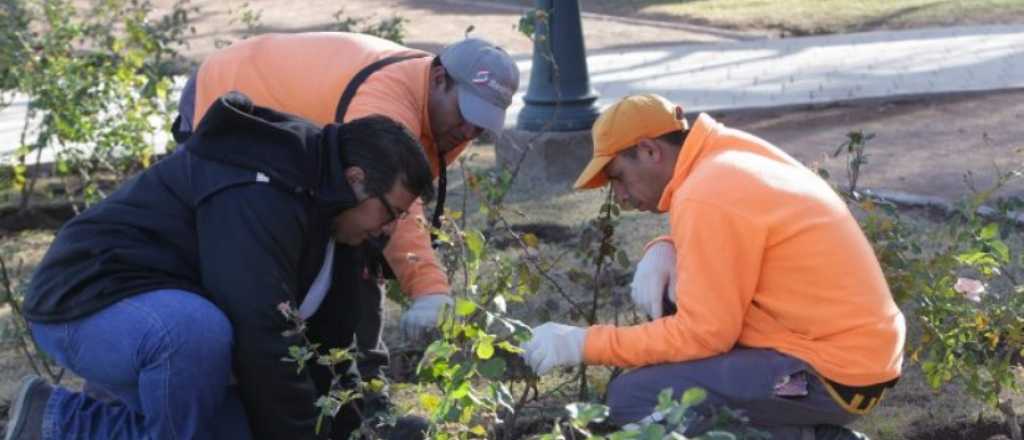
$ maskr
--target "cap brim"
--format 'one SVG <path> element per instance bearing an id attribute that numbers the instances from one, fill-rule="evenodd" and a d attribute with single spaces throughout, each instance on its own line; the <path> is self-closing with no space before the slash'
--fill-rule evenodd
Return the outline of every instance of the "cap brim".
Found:
<path id="1" fill-rule="evenodd" d="M 505 118 L 505 110 L 487 102 L 473 93 L 468 87 L 458 84 L 458 97 L 461 114 L 467 121 L 477 126 L 495 133 L 501 132 L 504 126 Z"/>
<path id="2" fill-rule="evenodd" d="M 576 190 L 598 188 L 604 186 L 608 180 L 606 174 L 602 171 L 608 164 L 612 160 L 613 156 L 598 156 L 591 159 L 578 178 L 574 186 Z"/>

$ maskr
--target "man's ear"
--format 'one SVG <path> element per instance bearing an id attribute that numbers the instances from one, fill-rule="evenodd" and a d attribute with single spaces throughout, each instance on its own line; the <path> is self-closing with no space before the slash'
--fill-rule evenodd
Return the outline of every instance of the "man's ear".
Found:
<path id="1" fill-rule="evenodd" d="M 639 159 L 646 162 L 655 163 L 660 162 L 663 156 L 662 145 L 654 139 L 642 138 L 637 142 L 637 147 Z"/>
<path id="2" fill-rule="evenodd" d="M 365 178 L 366 180 L 365 172 L 362 168 L 354 166 L 346 168 L 344 172 L 346 180 L 358 200 L 360 201 L 368 197 L 365 190 Z"/>
<path id="3" fill-rule="evenodd" d="M 432 66 L 430 72 L 430 83 L 431 87 L 441 87 L 445 86 L 446 78 L 446 71 L 445 67 L 441 65 Z"/>

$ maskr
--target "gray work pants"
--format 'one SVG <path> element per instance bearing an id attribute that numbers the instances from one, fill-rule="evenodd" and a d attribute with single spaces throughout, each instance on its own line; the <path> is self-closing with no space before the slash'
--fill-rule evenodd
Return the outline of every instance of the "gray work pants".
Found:
<path id="1" fill-rule="evenodd" d="M 608 399 L 611 421 L 620 426 L 632 423 L 647 423 L 661 418 L 653 416 L 659 392 L 667 388 L 674 389 L 674 398 L 678 399 L 687 389 L 698 387 L 707 391 L 707 399 L 694 410 L 693 419 L 685 428 L 684 434 L 688 436 L 698 435 L 711 428 L 711 413 L 723 405 L 733 410 L 739 410 L 750 419 L 750 427 L 769 433 L 774 440 L 800 439 L 813 439 L 814 425 L 847 425 L 859 416 L 846 411 L 835 402 L 821 381 L 806 363 L 793 357 L 768 349 L 737 348 L 727 353 L 700 360 L 649 366 L 624 373 L 609 384 Z"/>

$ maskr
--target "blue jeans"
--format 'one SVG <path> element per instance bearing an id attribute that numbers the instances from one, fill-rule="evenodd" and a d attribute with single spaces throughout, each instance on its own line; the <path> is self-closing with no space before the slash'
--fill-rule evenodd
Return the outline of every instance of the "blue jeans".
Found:
<path id="1" fill-rule="evenodd" d="M 677 400 L 687 389 L 698 387 L 707 391 L 707 399 L 695 409 L 696 415 L 686 427 L 685 435 L 696 436 L 713 427 L 711 414 L 714 408 L 724 406 L 734 410 L 740 410 L 750 419 L 751 427 L 769 433 L 773 440 L 796 440 L 813 437 L 813 427 L 820 424 L 845 425 L 859 417 L 844 410 L 829 394 L 810 366 L 796 358 L 768 349 L 737 348 L 718 356 L 692 361 L 655 365 L 636 369 L 623 374 L 608 385 L 608 401 L 611 422 L 620 425 L 642 422 L 655 412 L 659 391 L 671 387 Z M 785 387 L 782 383 L 797 385 Z"/>
<path id="2" fill-rule="evenodd" d="M 251 435 L 237 389 L 231 386 L 232 344 L 232 327 L 225 315 L 213 304 L 197 294 L 179 290 L 159 290 L 128 297 L 84 318 L 60 323 L 31 323 L 30 328 L 41 349 L 58 363 L 113 396 L 112 400 L 98 400 L 84 393 L 71 391 L 58 387 L 47 402 L 43 420 L 43 439 L 250 439 Z"/>

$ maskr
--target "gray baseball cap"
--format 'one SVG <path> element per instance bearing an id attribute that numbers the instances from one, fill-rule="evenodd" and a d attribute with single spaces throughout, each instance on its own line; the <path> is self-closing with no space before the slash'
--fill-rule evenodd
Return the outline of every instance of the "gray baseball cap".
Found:
<path id="1" fill-rule="evenodd" d="M 460 109 L 463 117 L 472 124 L 496 133 L 501 131 L 504 125 L 506 108 L 511 104 L 513 96 L 519 85 L 519 69 L 507 52 L 487 41 L 476 38 L 467 38 L 444 48 L 440 54 L 441 63 L 456 83 Z"/>

